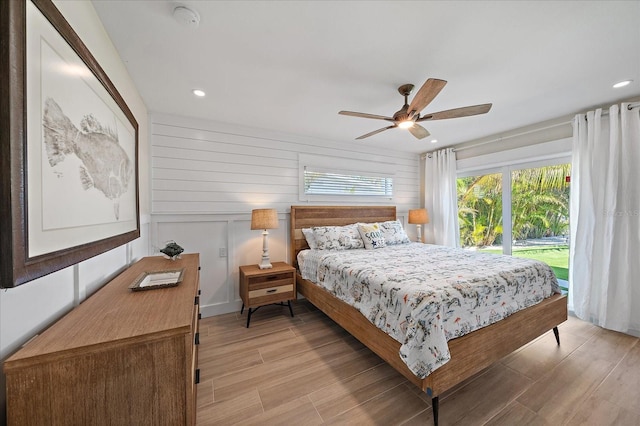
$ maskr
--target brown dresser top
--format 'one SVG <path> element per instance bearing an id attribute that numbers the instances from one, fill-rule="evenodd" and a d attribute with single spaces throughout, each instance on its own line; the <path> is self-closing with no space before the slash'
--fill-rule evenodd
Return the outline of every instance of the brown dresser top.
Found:
<path id="1" fill-rule="evenodd" d="M 54 353 L 61 355 L 79 348 L 86 350 L 92 346 L 119 345 L 136 339 L 141 341 L 188 333 L 193 322 L 194 302 L 198 287 L 199 254 L 183 254 L 181 259 L 173 261 L 160 256 L 153 256 L 144 258 L 132 265 L 70 312 L 27 344 L 5 362 L 5 370 L 10 370 L 14 363 L 21 364 L 29 358 Z M 169 270 L 185 268 L 182 281 L 178 286 L 133 292 L 129 287 L 142 273 L 163 270 Z"/>

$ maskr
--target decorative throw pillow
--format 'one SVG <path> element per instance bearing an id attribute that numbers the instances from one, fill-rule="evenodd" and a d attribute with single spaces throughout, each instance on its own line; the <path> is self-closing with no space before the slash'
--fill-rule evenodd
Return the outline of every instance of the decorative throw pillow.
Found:
<path id="1" fill-rule="evenodd" d="M 379 225 L 386 243 L 386 245 L 393 245 L 410 243 L 411 242 L 401 224 L 398 220 L 393 221 L 388 221 L 380 223 Z"/>
<path id="2" fill-rule="evenodd" d="M 378 223 L 374 223 L 370 224 L 358 224 L 358 230 L 364 243 L 365 249 L 374 249 L 379 248 L 386 247 L 385 239 L 383 235 L 380 227 Z"/>
<path id="3" fill-rule="evenodd" d="M 316 248 L 320 250 L 337 250 L 356 249 L 364 247 L 364 243 L 359 233 L 356 224 L 341 226 L 331 226 L 313 227 L 313 232 L 316 243 Z"/>
<path id="4" fill-rule="evenodd" d="M 302 232 L 308 244 L 310 249 L 317 249 L 317 245 L 314 234 L 312 228 L 304 228 L 303 227 Z"/>

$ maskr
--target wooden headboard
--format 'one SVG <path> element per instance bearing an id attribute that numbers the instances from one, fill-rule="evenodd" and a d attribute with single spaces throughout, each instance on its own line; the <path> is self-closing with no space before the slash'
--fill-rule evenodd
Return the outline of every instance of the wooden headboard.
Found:
<path id="1" fill-rule="evenodd" d="M 291 235 L 291 255 L 290 264 L 297 268 L 297 256 L 300 251 L 309 247 L 301 229 L 316 226 L 341 226 L 361 222 L 369 223 L 374 222 L 381 222 L 396 219 L 396 206 L 306 206 L 291 206 L 290 237 Z"/>

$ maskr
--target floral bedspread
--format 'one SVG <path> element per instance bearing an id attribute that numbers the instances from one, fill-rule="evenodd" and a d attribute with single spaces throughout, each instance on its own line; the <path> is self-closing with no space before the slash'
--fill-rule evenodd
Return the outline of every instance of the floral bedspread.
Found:
<path id="1" fill-rule="evenodd" d="M 553 270 L 545 263 L 533 260 L 418 243 L 411 243 L 370 250 L 360 249 L 335 251 L 331 250 L 303 250 L 298 257 L 302 277 L 322 286 L 337 297 L 358 309 L 369 321 L 401 343 L 400 356 L 414 374 L 423 378 L 450 360 L 447 341 L 491 324 L 560 292 Z"/>

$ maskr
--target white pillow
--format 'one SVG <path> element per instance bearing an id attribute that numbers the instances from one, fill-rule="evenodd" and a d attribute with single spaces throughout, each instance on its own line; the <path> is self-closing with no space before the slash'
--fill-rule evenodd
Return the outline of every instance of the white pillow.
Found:
<path id="1" fill-rule="evenodd" d="M 340 250 L 364 248 L 364 243 L 360 235 L 356 224 L 341 226 L 330 226 L 314 227 L 312 228 L 316 244 L 316 248 L 320 250 Z"/>
<path id="2" fill-rule="evenodd" d="M 393 221 L 389 221 L 383 222 L 379 224 L 385 241 L 386 245 L 393 245 L 409 243 L 411 242 L 401 224 L 398 220 Z"/>
<path id="3" fill-rule="evenodd" d="M 317 249 L 317 245 L 314 234 L 312 228 L 304 228 L 303 227 L 302 232 L 308 244 L 310 249 Z"/>
<path id="4" fill-rule="evenodd" d="M 383 235 L 380 227 L 378 223 L 372 223 L 370 224 L 358 224 L 358 230 L 362 239 L 364 243 L 365 249 L 369 250 L 379 248 L 386 247 L 385 239 Z"/>

